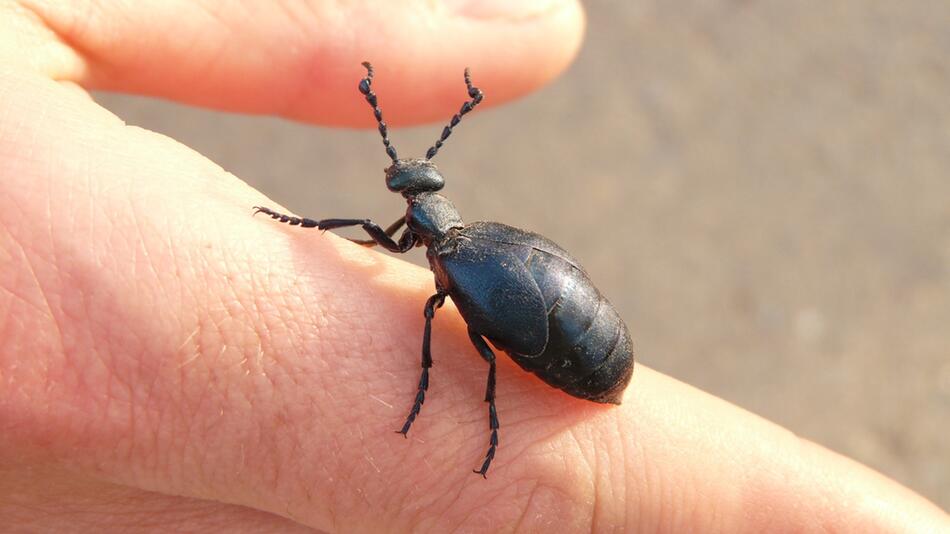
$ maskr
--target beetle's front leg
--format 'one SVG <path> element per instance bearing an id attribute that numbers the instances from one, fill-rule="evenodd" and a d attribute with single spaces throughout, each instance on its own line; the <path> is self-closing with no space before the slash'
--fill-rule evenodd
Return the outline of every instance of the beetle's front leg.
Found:
<path id="1" fill-rule="evenodd" d="M 402 216 L 391 224 L 390 226 L 386 228 L 385 233 L 387 236 L 392 237 L 405 223 L 405 216 Z M 373 239 L 362 240 L 358 239 L 349 239 L 350 241 L 363 246 L 368 246 L 370 247 L 375 246 L 379 243 Z"/>
<path id="2" fill-rule="evenodd" d="M 337 228 L 352 226 L 360 226 L 367 232 L 374 242 L 392 252 L 404 253 L 414 247 L 416 243 L 415 234 L 408 230 L 404 231 L 398 242 L 394 241 L 387 232 L 389 229 L 385 230 L 369 219 L 326 219 L 316 220 L 291 216 L 277 212 L 265 207 L 255 206 L 254 213 L 264 213 L 281 222 L 308 228 L 316 227 L 321 230 L 329 230 Z M 394 224 L 390 228 L 394 227 L 399 228 Z M 395 229 L 391 231 L 395 234 Z"/>

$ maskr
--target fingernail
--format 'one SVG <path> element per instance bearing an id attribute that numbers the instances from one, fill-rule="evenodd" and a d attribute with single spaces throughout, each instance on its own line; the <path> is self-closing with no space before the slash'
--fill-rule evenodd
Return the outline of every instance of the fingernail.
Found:
<path id="1" fill-rule="evenodd" d="M 453 13 L 465 17 L 484 20 L 493 19 L 518 20 L 532 18 L 547 13 L 565 4 L 565 0 L 444 0 L 444 5 Z M 572 2 L 575 0 L 566 0 Z"/>

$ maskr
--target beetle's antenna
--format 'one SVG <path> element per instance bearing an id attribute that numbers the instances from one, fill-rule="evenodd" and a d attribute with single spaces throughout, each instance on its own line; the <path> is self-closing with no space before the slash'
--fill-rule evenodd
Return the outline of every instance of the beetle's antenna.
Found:
<path id="1" fill-rule="evenodd" d="M 367 76 L 360 81 L 359 86 L 359 90 L 364 96 L 368 104 L 372 107 L 375 118 L 378 124 L 378 130 L 382 138 L 387 155 L 391 158 L 394 163 L 397 159 L 397 154 L 388 137 L 387 125 L 383 120 L 382 113 L 378 105 L 376 94 L 371 90 L 371 85 L 374 74 L 374 70 L 372 66 L 369 62 L 365 61 L 361 64 L 367 69 Z"/>
<path id="2" fill-rule="evenodd" d="M 467 67 L 464 71 L 464 78 L 470 100 L 463 103 L 459 112 L 453 116 L 449 124 L 444 128 L 440 137 L 432 147 L 426 152 L 426 159 L 429 160 L 433 158 L 446 140 L 452 134 L 452 128 L 458 124 L 463 116 L 469 112 L 483 100 L 483 92 L 478 88 L 473 86 L 471 80 L 470 71 Z"/>

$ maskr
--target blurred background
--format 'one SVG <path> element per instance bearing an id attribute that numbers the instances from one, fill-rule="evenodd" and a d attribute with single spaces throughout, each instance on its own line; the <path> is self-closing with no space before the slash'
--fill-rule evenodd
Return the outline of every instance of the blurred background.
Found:
<path id="1" fill-rule="evenodd" d="M 634 332 L 638 361 L 730 401 L 875 468 L 950 509 L 950 41 L 950 3 L 944 0 L 795 2 L 709 1 L 588 3 L 588 35 L 576 63 L 554 84 L 516 103 L 470 114 L 438 156 L 447 184 L 445 191 L 468 221 L 497 220 L 543 233 L 574 253 Z M 317 128 L 270 118 L 228 115 L 127 96 L 98 94 L 96 99 L 130 123 L 162 132 L 192 147 L 302 216 L 369 217 L 386 225 L 404 211 L 404 202 L 384 188 L 382 169 L 388 163 L 376 132 Z M 423 155 L 443 125 L 395 130 L 394 141 L 401 154 Z M 423 253 L 415 252 L 410 260 L 424 265 Z"/>

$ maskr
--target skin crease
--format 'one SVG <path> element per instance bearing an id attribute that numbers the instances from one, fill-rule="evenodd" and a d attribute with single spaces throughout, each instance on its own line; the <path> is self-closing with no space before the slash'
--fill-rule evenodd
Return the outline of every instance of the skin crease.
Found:
<path id="1" fill-rule="evenodd" d="M 134 11 L 103 1 L 77 12 L 55 2 L 0 3 L 0 335 L 0 513 L 16 531 L 285 531 L 526 530 L 665 532 L 927 532 L 950 528 L 945 513 L 904 487 L 755 416 L 640 365 L 620 407 L 594 405 L 556 392 L 499 356 L 499 411 L 502 445 L 486 481 L 472 474 L 488 444 L 483 362 L 474 350 L 451 302 L 435 314 L 433 386 L 408 442 L 396 434 L 415 392 L 425 299 L 433 292 L 431 273 L 333 236 L 250 217 L 251 205 L 278 206 L 193 151 L 161 135 L 129 126 L 91 101 L 83 89 L 100 88 L 157 95 L 195 104 L 343 126 L 370 124 L 372 116 L 354 90 L 365 55 L 378 63 L 376 91 L 387 94 L 387 117 L 397 124 L 446 118 L 459 105 L 458 65 L 472 57 L 489 106 L 539 87 L 567 65 L 579 45 L 584 17 L 574 2 L 552 2 L 535 15 L 449 16 L 435 3 L 411 2 L 390 9 L 361 3 L 283 2 L 271 12 L 242 5 L 229 11 L 213 2 L 140 3 Z M 386 20 L 404 20 L 405 48 L 389 50 Z M 442 47 L 441 35 L 411 30 L 431 23 L 469 47 Z M 163 39 L 173 25 L 177 39 Z"/>

